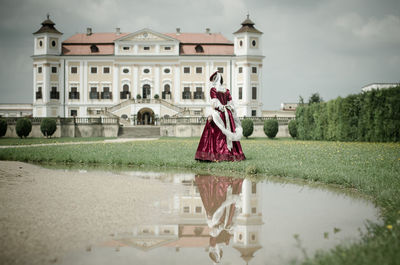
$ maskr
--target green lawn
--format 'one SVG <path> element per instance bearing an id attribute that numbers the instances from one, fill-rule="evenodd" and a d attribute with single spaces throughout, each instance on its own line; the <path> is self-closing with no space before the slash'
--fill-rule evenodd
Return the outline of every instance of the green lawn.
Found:
<path id="1" fill-rule="evenodd" d="M 33 162 L 77 163 L 125 166 L 144 166 L 148 167 L 189 169 L 198 172 L 208 172 L 218 174 L 231 174 L 243 176 L 257 172 L 257 178 L 263 178 L 268 175 L 305 179 L 309 181 L 318 181 L 323 183 L 339 185 L 345 189 L 355 190 L 370 197 L 382 210 L 384 221 L 384 226 L 371 225 L 368 234 L 364 235 L 361 243 L 349 246 L 342 245 L 327 253 L 320 254 L 304 263 L 308 264 L 396 264 L 400 257 L 400 143 L 354 143 L 315 141 L 300 141 L 288 139 L 269 140 L 265 139 L 245 139 L 241 141 L 247 160 L 240 162 L 203 163 L 193 160 L 199 138 L 164 138 L 154 141 L 142 141 L 123 143 L 96 143 L 85 145 L 46 146 L 12 149 L 0 149 L 0 159 Z"/>
<path id="2" fill-rule="evenodd" d="M 66 137 L 62 137 L 64 138 L 28 138 L 24 139 L 18 138 L 0 138 L 0 146 L 15 145 L 25 145 L 40 144 L 59 143 L 76 142 L 97 141 L 102 141 L 108 139 L 116 139 L 115 137 L 113 138 L 98 137 L 78 138 Z"/>

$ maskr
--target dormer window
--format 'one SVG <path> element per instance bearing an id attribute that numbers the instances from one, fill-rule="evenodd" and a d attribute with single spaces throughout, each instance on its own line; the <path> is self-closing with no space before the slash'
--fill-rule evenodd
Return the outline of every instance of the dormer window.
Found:
<path id="1" fill-rule="evenodd" d="M 94 44 L 93 43 L 90 47 L 92 53 L 97 52 L 99 52 L 99 48 Z"/>
<path id="2" fill-rule="evenodd" d="M 252 42 L 252 46 L 255 47 L 256 47 L 256 40 L 253 40 Z"/>
<path id="3" fill-rule="evenodd" d="M 165 45 L 164 50 L 168 51 L 172 49 L 171 48 L 170 46 L 166 46 Z"/>
<path id="4" fill-rule="evenodd" d="M 130 50 L 130 47 L 129 46 L 125 46 L 124 45 L 123 50 L 126 51 Z"/>
<path id="5" fill-rule="evenodd" d="M 150 47 L 149 46 L 145 46 L 142 48 L 146 51 L 149 51 L 150 49 Z"/>
<path id="6" fill-rule="evenodd" d="M 39 47 L 43 47 L 43 41 L 41 40 L 39 40 Z"/>
<path id="7" fill-rule="evenodd" d="M 51 43 L 52 47 L 56 47 L 56 41 L 54 39 Z"/>
<path id="8" fill-rule="evenodd" d="M 198 46 L 197 44 L 195 48 L 196 52 L 197 53 L 203 53 L 204 51 L 203 47 L 201 46 L 203 45 L 198 44 Z"/>

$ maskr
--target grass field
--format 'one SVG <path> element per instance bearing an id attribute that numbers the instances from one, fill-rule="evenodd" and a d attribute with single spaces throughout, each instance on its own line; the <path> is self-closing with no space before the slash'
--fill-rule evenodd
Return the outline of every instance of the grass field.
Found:
<path id="1" fill-rule="evenodd" d="M 28 138 L 24 139 L 16 138 L 0 138 L 0 146 L 17 145 L 25 145 L 40 144 L 59 143 L 76 142 L 97 141 L 102 141 L 108 139 L 116 139 L 116 138 L 94 137 L 82 138 L 78 138 L 64 137 L 62 138 Z"/>
<path id="2" fill-rule="evenodd" d="M 315 257 L 304 262 L 308 264 L 398 264 L 400 257 L 400 143 L 354 143 L 315 141 L 299 141 L 288 139 L 269 140 L 265 139 L 254 139 L 242 140 L 242 144 L 247 160 L 239 162 L 200 163 L 194 160 L 194 156 L 199 138 L 163 138 L 156 141 L 146 141 L 123 143 L 96 143 L 85 145 L 45 146 L 13 149 L 12 148 L 0 149 L 0 160 L 14 160 L 30 162 L 46 162 L 121 165 L 128 166 L 140 166 L 164 168 L 183 168 L 201 172 L 232 174 L 244 176 L 248 174 L 257 173 L 257 178 L 262 178 L 267 175 L 271 175 L 283 177 L 298 178 L 330 184 L 336 184 L 346 189 L 352 189 L 369 196 L 382 210 L 385 225 L 381 226 L 371 225 L 368 234 L 364 235 L 362 242 L 358 244 L 349 246 L 340 246 L 328 253 L 319 254 Z"/>

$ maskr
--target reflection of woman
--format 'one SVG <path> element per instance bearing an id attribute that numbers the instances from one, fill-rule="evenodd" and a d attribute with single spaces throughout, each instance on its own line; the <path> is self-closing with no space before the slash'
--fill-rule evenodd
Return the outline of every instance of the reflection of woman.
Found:
<path id="1" fill-rule="evenodd" d="M 222 87 L 223 81 L 222 75 L 217 71 L 209 78 L 213 85 L 210 91 L 212 114 L 209 116 L 199 143 L 195 158 L 196 160 L 211 161 L 239 161 L 245 159 L 239 140 L 241 139 L 242 133 L 242 129 L 239 118 L 237 116 L 232 102 L 232 98 L 229 90 L 224 87 Z"/>
<path id="2" fill-rule="evenodd" d="M 210 242 L 209 255 L 213 262 L 219 263 L 223 254 L 222 248 L 223 244 L 228 245 L 233 232 L 235 219 L 240 207 L 239 198 L 241 191 L 243 179 L 237 179 L 225 177 L 205 176 L 196 176 L 195 181 L 198 187 L 200 194 L 207 216 L 207 223 L 210 229 Z"/>

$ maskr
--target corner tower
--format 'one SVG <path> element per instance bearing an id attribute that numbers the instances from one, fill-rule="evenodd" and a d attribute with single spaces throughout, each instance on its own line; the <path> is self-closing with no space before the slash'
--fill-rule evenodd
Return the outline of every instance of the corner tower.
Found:
<path id="1" fill-rule="evenodd" d="M 63 70 L 60 57 L 61 53 L 61 43 L 60 39 L 62 35 L 55 27 L 55 23 L 49 19 L 49 14 L 47 17 L 41 24 L 42 25 L 40 29 L 33 33 L 34 39 L 33 70 L 33 117 L 52 117 L 61 116 L 61 102 L 63 102 L 64 96 L 60 91 L 62 91 L 61 86 L 62 84 Z"/>
<path id="2" fill-rule="evenodd" d="M 238 83 L 237 93 L 237 97 L 239 108 L 239 116 L 261 116 L 262 98 L 262 61 L 264 58 L 262 50 L 262 35 L 263 33 L 254 27 L 255 23 L 248 16 L 241 24 L 241 28 L 234 33 L 234 51 L 237 58 L 236 63 Z"/>

